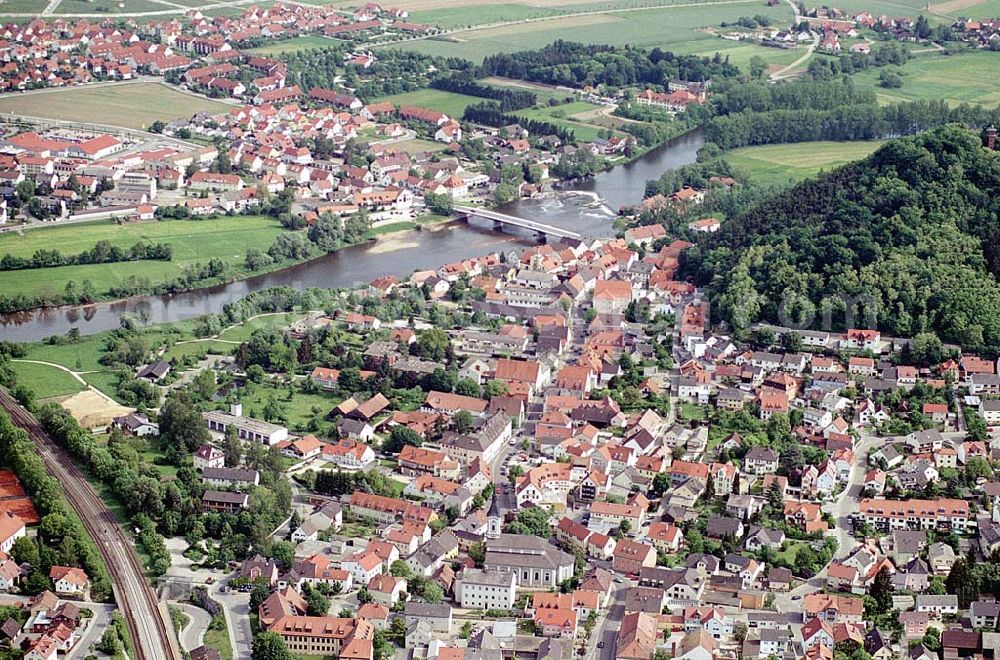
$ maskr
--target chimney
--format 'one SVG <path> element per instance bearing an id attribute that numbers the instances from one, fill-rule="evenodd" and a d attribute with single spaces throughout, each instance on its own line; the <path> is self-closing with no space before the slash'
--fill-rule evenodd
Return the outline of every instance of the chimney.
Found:
<path id="1" fill-rule="evenodd" d="M 995 150 L 996 148 L 997 129 L 993 126 L 991 126 L 986 129 L 986 147 L 991 150 Z"/>
<path id="2" fill-rule="evenodd" d="M 235 417 L 242 417 L 242 403 L 231 403 L 230 406 L 230 414 Z"/>

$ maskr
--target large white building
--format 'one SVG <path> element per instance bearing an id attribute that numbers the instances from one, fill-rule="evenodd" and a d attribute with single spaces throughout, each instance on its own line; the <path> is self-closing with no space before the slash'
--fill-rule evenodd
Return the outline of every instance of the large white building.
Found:
<path id="1" fill-rule="evenodd" d="M 466 569 L 456 583 L 456 596 L 463 609 L 496 610 L 509 610 L 513 608 L 516 600 L 516 577 L 514 573 L 491 570 Z"/>
<path id="2" fill-rule="evenodd" d="M 202 413 L 204 419 L 210 430 L 224 435 L 230 427 L 234 428 L 238 437 L 242 440 L 272 446 L 288 439 L 288 429 L 282 426 L 243 416 L 241 404 L 231 404 L 229 413 L 221 411 L 210 411 Z"/>

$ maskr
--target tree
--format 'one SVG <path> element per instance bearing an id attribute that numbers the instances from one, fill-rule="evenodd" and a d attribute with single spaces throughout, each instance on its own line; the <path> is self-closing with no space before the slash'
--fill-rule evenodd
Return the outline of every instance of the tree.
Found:
<path id="1" fill-rule="evenodd" d="M 283 638 L 276 633 L 270 632 L 261 632 L 254 637 L 252 645 L 252 660 L 293 660 L 293 657 L 289 651 Z"/>
<path id="2" fill-rule="evenodd" d="M 947 593 L 957 595 L 960 608 L 967 608 L 978 597 L 979 587 L 978 581 L 969 569 L 964 557 L 959 557 L 953 565 L 945 582 Z"/>
<path id="3" fill-rule="evenodd" d="M 485 384 L 483 393 L 485 398 L 490 399 L 494 397 L 507 395 L 508 391 L 508 387 L 506 381 L 496 380 L 490 380 Z"/>
<path id="4" fill-rule="evenodd" d="M 305 590 L 304 596 L 308 607 L 307 614 L 311 616 L 327 616 L 330 606 L 330 600 L 317 589 L 310 587 Z"/>
<path id="5" fill-rule="evenodd" d="M 443 590 L 436 582 L 427 582 L 423 588 L 422 597 L 425 602 L 434 604 L 441 603 L 443 600 L 444 595 Z"/>
<path id="6" fill-rule="evenodd" d="M 467 433 L 472 429 L 474 421 L 471 413 L 467 410 L 458 410 L 452 418 L 455 428 L 458 433 Z"/>
<path id="7" fill-rule="evenodd" d="M 40 566 L 40 555 L 38 546 L 34 540 L 28 537 L 21 537 L 15 541 L 10 550 L 10 554 L 17 564 L 27 563 L 34 567 Z"/>
<path id="8" fill-rule="evenodd" d="M 892 598 L 894 589 L 891 583 L 891 578 L 888 568 L 883 566 L 876 575 L 875 579 L 870 588 L 870 594 L 876 605 L 878 614 L 886 614 L 892 609 L 893 605 Z"/>
<path id="9" fill-rule="evenodd" d="M 551 530 L 548 523 L 549 517 L 549 512 L 541 507 L 531 507 L 518 511 L 513 522 L 508 524 L 505 531 L 512 534 L 532 534 L 544 538 L 551 536 Z"/>
<path id="10" fill-rule="evenodd" d="M 271 592 L 269 587 L 266 583 L 260 582 L 256 582 L 253 587 L 250 594 L 250 611 L 253 612 L 257 611 L 261 603 L 269 597 Z"/>
<path id="11" fill-rule="evenodd" d="M 395 560 L 390 566 L 390 574 L 395 577 L 400 577 L 408 580 L 413 574 L 411 567 L 405 560 Z"/>
<path id="12" fill-rule="evenodd" d="M 450 344 L 450 340 L 446 332 L 439 328 L 431 328 L 421 332 L 418 337 L 416 345 L 420 356 L 428 360 L 439 362 L 444 362 Z"/>
<path id="13" fill-rule="evenodd" d="M 453 212 L 454 204 L 452 196 L 447 194 L 426 193 L 424 197 L 425 203 L 427 207 L 432 213 L 443 216 L 449 216 Z"/>
<path id="14" fill-rule="evenodd" d="M 516 484 L 519 477 L 524 474 L 523 468 L 519 465 L 514 464 L 510 466 L 508 470 L 508 478 L 511 484 Z"/>
<path id="15" fill-rule="evenodd" d="M 420 447 L 423 443 L 423 439 L 417 432 L 406 426 L 401 425 L 397 425 L 392 427 L 389 437 L 384 440 L 382 446 L 382 450 L 387 453 L 399 453 L 406 446 Z"/>
<path id="16" fill-rule="evenodd" d="M 192 452 L 210 439 L 210 435 L 199 411 L 190 399 L 189 395 L 182 391 L 175 391 L 166 401 L 160 411 L 159 417 L 160 437 L 172 446 L 176 452 L 186 455 Z"/>
<path id="17" fill-rule="evenodd" d="M 375 600 L 366 586 L 362 586 L 359 590 L 357 596 L 358 600 L 360 604 L 365 604 L 370 603 Z"/>
<path id="18" fill-rule="evenodd" d="M 511 183 L 500 183 L 494 191 L 493 201 L 496 206 L 502 206 L 513 201 L 517 198 L 517 190 Z"/>
<path id="19" fill-rule="evenodd" d="M 939 628 L 929 627 L 925 633 L 921 641 L 930 651 L 935 652 L 939 651 L 941 643 Z"/>
<path id="20" fill-rule="evenodd" d="M 238 467 L 241 464 L 243 455 L 243 447 L 242 442 L 239 438 L 234 427 L 229 427 L 225 434 L 223 445 L 223 450 L 225 457 L 225 466 L 232 468 Z"/>
<path id="21" fill-rule="evenodd" d="M 902 87 L 903 83 L 902 77 L 897 73 L 884 69 L 880 72 L 879 79 L 879 84 L 883 87 L 892 89 Z"/>
<path id="22" fill-rule="evenodd" d="M 119 637 L 117 630 L 114 626 L 110 626 L 105 629 L 100 640 L 96 646 L 97 650 L 110 656 L 115 656 L 121 652 L 122 648 L 122 643 Z"/>
<path id="23" fill-rule="evenodd" d="M 669 474 L 663 472 L 659 472 L 654 477 L 652 483 L 652 494 L 656 497 L 661 497 L 671 486 L 671 479 Z"/>

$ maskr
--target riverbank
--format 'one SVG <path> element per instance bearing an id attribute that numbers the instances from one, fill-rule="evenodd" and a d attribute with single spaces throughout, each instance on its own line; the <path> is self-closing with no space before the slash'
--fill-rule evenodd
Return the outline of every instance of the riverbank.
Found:
<path id="1" fill-rule="evenodd" d="M 137 260 L 0 271 L 0 291 L 15 292 L 17 296 L 0 294 L 0 310 L 13 314 L 82 304 L 115 303 L 139 296 L 174 295 L 222 286 L 282 271 L 324 257 L 327 253 L 303 259 L 287 259 L 248 269 L 245 263 L 246 253 L 254 249 L 265 254 L 275 238 L 289 231 L 268 216 L 222 216 L 202 219 L 165 219 L 122 225 L 110 220 L 32 228 L 30 233 L 10 232 L 0 236 L 0 255 L 27 258 L 40 251 L 55 251 L 67 256 L 93 249 L 99 243 L 126 250 L 137 244 L 163 243 L 171 246 L 174 255 L 168 260 Z M 454 219 L 431 214 L 410 221 L 393 223 L 372 229 L 361 242 L 343 245 L 339 250 L 379 240 L 383 236 L 440 225 Z M 226 276 L 204 277 L 189 286 L 177 286 L 178 279 L 191 269 L 199 268 L 214 259 L 221 259 L 227 270 Z M 124 289 L 135 291 L 130 295 L 115 295 Z"/>

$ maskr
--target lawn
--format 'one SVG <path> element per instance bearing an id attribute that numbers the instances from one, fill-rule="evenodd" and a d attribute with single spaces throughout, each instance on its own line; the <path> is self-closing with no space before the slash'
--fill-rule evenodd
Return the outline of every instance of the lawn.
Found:
<path id="1" fill-rule="evenodd" d="M 63 396 L 77 393 L 83 390 L 85 386 L 68 373 L 55 367 L 39 364 L 20 362 L 12 362 L 11 366 L 20 385 L 28 386 L 34 393 L 36 398 L 41 399 Z"/>
<path id="2" fill-rule="evenodd" d="M 765 184 L 782 184 L 799 181 L 816 175 L 822 170 L 828 171 L 847 163 L 864 158 L 879 147 L 882 143 L 877 141 L 863 142 L 813 142 L 746 147 L 727 152 L 725 158 L 733 165 L 743 169 L 754 181 Z"/>
<path id="3" fill-rule="evenodd" d="M 464 95 L 431 88 L 427 88 L 385 97 L 379 100 L 387 100 L 397 105 L 412 105 L 439 111 L 451 117 L 460 119 L 465 109 L 469 105 L 486 100 L 477 97 Z"/>
<path id="4" fill-rule="evenodd" d="M 237 346 L 236 344 L 221 342 L 210 340 L 180 344 L 176 344 L 167 349 L 162 359 L 168 360 L 168 361 L 182 358 L 189 355 L 200 356 L 210 353 L 221 355 L 230 355 Z"/>
<path id="5" fill-rule="evenodd" d="M 338 42 L 329 38 L 318 35 L 302 35 L 291 39 L 278 41 L 267 43 L 263 46 L 249 50 L 249 52 L 261 55 L 270 56 L 285 53 L 292 53 L 307 50 L 321 48 L 329 48 L 337 46 Z"/>
<path id="6" fill-rule="evenodd" d="M 422 152 L 434 152 L 444 150 L 446 146 L 444 143 L 415 138 L 391 143 L 392 150 L 400 151 L 412 154 Z"/>
<path id="7" fill-rule="evenodd" d="M 691 402 L 681 402 L 678 412 L 678 418 L 682 420 L 703 420 L 707 418 L 707 412 L 705 407 Z"/>
<path id="8" fill-rule="evenodd" d="M 283 329 L 304 318 L 306 314 L 296 313 L 279 313 L 263 315 L 227 329 L 220 333 L 218 339 L 230 341 L 243 341 L 249 339 L 255 330 L 263 328 L 272 328 Z"/>
<path id="9" fill-rule="evenodd" d="M 221 627 L 210 626 L 206 631 L 204 637 L 204 645 L 219 652 L 221 660 L 232 660 L 233 654 L 227 627 L 224 617 L 220 613 L 217 618 L 222 621 Z"/>
<path id="10" fill-rule="evenodd" d="M 87 383 L 117 401 L 117 388 L 118 378 L 116 374 L 107 370 L 94 372 L 81 375 Z"/>
<path id="11" fill-rule="evenodd" d="M 785 548 L 780 551 L 777 556 L 785 561 L 789 565 L 794 565 L 796 557 L 800 549 L 810 545 L 810 543 L 806 541 L 788 541 Z"/>
<path id="12" fill-rule="evenodd" d="M 879 70 L 874 69 L 857 74 L 852 77 L 858 88 L 869 87 L 875 89 L 881 102 L 886 104 L 902 101 L 944 99 L 954 106 L 964 102 L 978 103 L 991 108 L 1000 106 L 1000 88 L 997 84 L 996 76 L 998 61 L 996 53 L 976 51 L 950 56 L 933 53 L 915 55 L 905 66 L 889 68 L 899 72 L 903 80 L 902 87 L 894 89 L 882 88 L 878 83 Z"/>
<path id="13" fill-rule="evenodd" d="M 14 13 L 40 13 L 45 9 L 48 4 L 48 0 L 6 0 L 2 5 L 2 11 Z"/>
<path id="14" fill-rule="evenodd" d="M 90 371 L 99 370 L 104 367 L 98 362 L 105 338 L 100 335 L 90 335 L 82 337 L 76 343 L 57 345 L 53 345 L 38 343 L 28 345 L 28 351 L 25 359 L 35 360 L 59 364 L 75 371 Z"/>
<path id="15" fill-rule="evenodd" d="M 259 417 L 265 405 L 269 400 L 274 399 L 280 404 L 285 416 L 285 423 L 290 430 L 305 431 L 309 422 L 314 418 L 313 407 L 318 408 L 320 417 L 324 417 L 344 399 L 322 392 L 314 394 L 304 393 L 296 387 L 291 397 L 287 387 L 281 388 L 265 385 L 248 384 L 246 388 L 239 390 L 239 397 L 244 407 L 244 414 L 250 417 Z"/>
<path id="16" fill-rule="evenodd" d="M 399 221 L 389 223 L 375 227 L 368 233 L 372 236 L 378 236 L 412 229 L 416 227 L 418 223 L 411 221 Z"/>
<path id="17" fill-rule="evenodd" d="M 173 255 L 171 261 L 140 261 L 104 264 L 79 265 L 0 272 L 0 290 L 15 290 L 30 294 L 59 294 L 71 280 L 78 286 L 89 279 L 98 293 L 105 294 L 111 286 L 118 285 L 131 276 L 146 278 L 155 283 L 167 282 L 179 276 L 185 267 L 217 257 L 232 265 L 235 275 L 241 274 L 243 261 L 248 248 L 256 248 L 266 251 L 276 237 L 285 231 L 276 220 L 265 216 L 235 216 L 203 220 L 184 220 L 154 221 L 122 225 L 109 221 L 51 227 L 29 230 L 22 236 L 10 232 L 0 237 L 0 255 L 30 256 L 38 249 L 54 249 L 66 254 L 76 254 L 92 248 L 99 240 L 106 240 L 117 246 L 129 247 L 141 241 L 148 244 L 167 243 L 173 247 Z"/>
<path id="18" fill-rule="evenodd" d="M 157 120 L 167 121 L 179 118 L 187 118 L 201 111 L 220 113 L 227 111 L 231 106 L 178 91 L 159 83 L 147 82 L 89 87 L 74 87 L 21 95 L 6 95 L 0 99 L 0 113 L 103 124 L 142 129 Z"/>
<path id="19" fill-rule="evenodd" d="M 682 44 L 685 50 L 692 50 L 691 42 L 699 41 L 708 42 L 701 50 L 722 49 L 718 38 L 699 29 L 737 20 L 741 16 L 757 14 L 767 15 L 777 24 L 787 23 L 791 18 L 791 12 L 787 5 L 768 7 L 752 0 L 746 2 L 720 3 L 706 3 L 700 6 L 652 9 L 559 17 L 540 21 L 459 32 L 437 38 L 410 42 L 402 46 L 408 49 L 435 55 L 461 57 L 477 62 L 491 54 L 538 48 L 560 39 L 599 44 L 671 47 Z"/>

